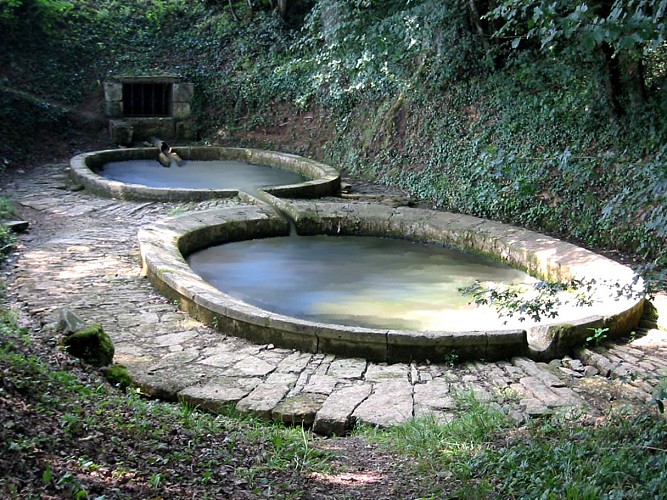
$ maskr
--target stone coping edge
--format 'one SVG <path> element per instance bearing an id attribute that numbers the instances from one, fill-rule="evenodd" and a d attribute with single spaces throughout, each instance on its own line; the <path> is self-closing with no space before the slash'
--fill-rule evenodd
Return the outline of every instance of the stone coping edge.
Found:
<path id="1" fill-rule="evenodd" d="M 70 161 L 70 177 L 95 194 L 125 200 L 174 202 L 179 201 L 202 201 L 207 199 L 235 197 L 240 193 L 236 189 L 207 189 L 161 188 L 121 182 L 108 179 L 98 174 L 105 163 L 116 161 L 156 159 L 158 155 L 157 148 L 131 148 L 106 150 L 83 153 L 73 157 Z M 266 188 L 265 191 L 275 196 L 288 196 L 294 198 L 313 198 L 334 195 L 340 190 L 340 174 L 331 166 L 301 156 L 285 153 L 245 148 L 194 146 L 173 148 L 185 160 L 220 160 L 225 159 L 243 161 L 253 164 L 266 165 L 295 172 L 311 179 L 302 183 Z"/>
<path id="2" fill-rule="evenodd" d="M 491 331 L 427 332 L 363 328 L 313 322 L 273 313 L 235 299 L 211 286 L 193 272 L 184 258 L 191 253 L 215 244 L 262 237 L 289 235 L 289 224 L 267 205 L 247 205 L 182 215 L 142 228 L 138 233 L 144 270 L 155 287 L 194 317 L 227 333 L 260 343 L 312 352 L 321 352 L 387 362 L 422 361 L 444 361 L 454 353 L 460 359 L 497 360 L 519 355 L 544 360 L 564 355 L 583 343 L 593 328 L 609 328 L 607 334 L 610 339 L 627 333 L 639 323 L 643 309 L 644 297 L 619 299 L 615 314 L 593 314 L 567 323 L 554 321 L 523 329 L 510 328 Z M 490 255 L 548 280 L 616 278 L 622 284 L 634 283 L 634 275 L 629 268 L 587 250 L 537 233 L 495 222 L 458 214 L 366 203 L 347 203 L 282 200 L 280 208 L 295 219 L 299 234 L 329 234 L 398 237 L 424 242 L 445 244 Z"/>

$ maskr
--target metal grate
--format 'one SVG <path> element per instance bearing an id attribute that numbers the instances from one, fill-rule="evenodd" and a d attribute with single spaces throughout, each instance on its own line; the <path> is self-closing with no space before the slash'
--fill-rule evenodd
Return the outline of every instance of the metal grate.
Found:
<path id="1" fill-rule="evenodd" d="M 168 83 L 123 83 L 123 115 L 126 117 L 171 117 L 172 84 Z"/>

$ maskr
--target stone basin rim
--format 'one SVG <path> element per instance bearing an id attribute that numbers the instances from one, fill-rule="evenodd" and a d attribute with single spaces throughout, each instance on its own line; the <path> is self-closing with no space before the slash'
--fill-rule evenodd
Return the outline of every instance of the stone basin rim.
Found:
<path id="1" fill-rule="evenodd" d="M 212 189 L 153 187 L 107 179 L 98 173 L 105 163 L 119 161 L 157 159 L 158 155 L 157 147 L 150 148 L 133 148 L 111 149 L 83 153 L 70 158 L 70 177 L 90 191 L 99 195 L 123 200 L 184 202 L 199 201 L 216 198 L 229 198 L 245 194 L 236 189 Z M 261 190 L 276 196 L 285 196 L 295 198 L 313 198 L 337 194 L 340 189 L 340 173 L 329 165 L 304 157 L 287 153 L 249 148 L 206 146 L 180 146 L 172 148 L 185 160 L 234 160 L 273 167 L 296 172 L 310 179 L 300 183 L 268 187 Z"/>
<path id="2" fill-rule="evenodd" d="M 643 309 L 644 297 L 624 298 L 613 314 L 591 312 L 573 321 L 549 323 L 523 329 L 511 328 L 482 331 L 430 332 L 352 327 L 293 318 L 265 310 L 229 296 L 206 282 L 192 271 L 184 258 L 195 251 L 216 244 L 260 237 L 288 236 L 289 224 L 266 205 L 249 205 L 194 213 L 172 218 L 140 229 L 139 238 L 144 271 L 156 288 L 169 298 L 179 301 L 180 307 L 196 318 L 228 333 L 260 343 L 308 351 L 367 358 L 374 361 L 392 362 L 445 360 L 454 353 L 461 359 L 497 360 L 519 355 L 542 361 L 564 355 L 583 343 L 593 328 L 609 328 L 608 337 L 613 338 L 629 332 L 639 322 Z M 532 274 L 554 281 L 575 278 L 617 276 L 620 283 L 630 283 L 635 275 L 629 268 L 582 248 L 536 233 L 504 224 L 459 214 L 401 207 L 393 208 L 379 204 L 293 201 L 280 200 L 295 220 L 299 234 L 331 234 L 400 237 L 428 243 L 440 243 L 497 257 Z"/>

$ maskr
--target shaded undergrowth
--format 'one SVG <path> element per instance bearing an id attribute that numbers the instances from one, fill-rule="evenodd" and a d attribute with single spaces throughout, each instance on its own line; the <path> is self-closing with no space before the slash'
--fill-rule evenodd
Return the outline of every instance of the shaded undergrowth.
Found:
<path id="1" fill-rule="evenodd" d="M 543 498 L 548 499 L 661 498 L 667 495 L 667 422 L 650 411 L 640 414 L 616 411 L 603 418 L 593 421 L 561 416 L 530 420 L 526 426 L 516 427 L 504 414 L 468 396 L 460 397 L 457 417 L 447 423 L 439 422 L 429 416 L 418 418 L 386 431 L 362 427 L 356 431 L 371 441 L 395 452 L 410 455 L 423 475 L 445 476 L 453 487 L 453 498 Z"/>
<path id="2" fill-rule="evenodd" d="M 145 498 L 152 497 L 243 498 L 256 495 L 276 495 L 288 498 L 300 495 L 305 489 L 309 473 L 328 471 L 327 454 L 314 448 L 311 433 L 301 428 L 268 424 L 249 417 L 211 415 L 185 403 L 166 403 L 147 399 L 132 391 L 125 394 L 105 383 L 97 373 L 88 371 L 72 359 L 48 346 L 42 349 L 32 340 L 30 331 L 17 325 L 11 313 L 0 309 L 0 413 L 2 424 L 0 428 L 0 488 L 3 498 L 30 498 L 44 495 L 62 498 Z"/>

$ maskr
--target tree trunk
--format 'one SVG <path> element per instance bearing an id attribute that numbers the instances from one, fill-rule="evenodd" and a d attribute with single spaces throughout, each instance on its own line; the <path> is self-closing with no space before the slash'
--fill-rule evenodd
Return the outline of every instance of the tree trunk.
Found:
<path id="1" fill-rule="evenodd" d="M 277 0 L 278 5 L 278 9 L 281 17 L 286 20 L 287 12 L 287 0 Z"/>
<path id="2" fill-rule="evenodd" d="M 333 45 L 338 42 L 340 25 L 344 19 L 345 13 L 344 6 L 342 5 L 340 0 L 322 0 L 322 12 L 321 17 L 323 29 L 322 30 L 325 41 L 327 45 Z"/>
<path id="3" fill-rule="evenodd" d="M 622 88 L 620 66 L 618 58 L 614 56 L 614 49 L 609 44 L 604 43 L 601 48 L 605 58 L 606 79 L 605 84 L 609 99 L 609 103 L 613 113 L 617 116 L 621 116 L 625 113 L 621 102 L 621 98 L 623 93 Z"/>
<path id="4" fill-rule="evenodd" d="M 489 40 L 489 27 L 487 22 L 483 20 L 483 16 L 488 13 L 488 2 L 484 0 L 480 1 L 476 0 L 468 0 L 469 19 L 473 26 L 481 42 L 484 53 L 484 58 L 489 66 L 494 69 L 498 69 L 501 64 L 497 53 L 495 57 L 493 51 L 493 47 Z"/>
<path id="5" fill-rule="evenodd" d="M 231 12 L 233 19 L 237 22 L 241 21 L 240 20 L 236 13 L 233 5 L 232 0 L 228 0 L 228 2 Z"/>
<path id="6" fill-rule="evenodd" d="M 645 103 L 647 98 L 647 93 L 644 68 L 643 60 L 640 58 L 637 60 L 631 60 L 627 65 L 626 63 L 627 86 L 630 97 L 634 103 Z"/>

